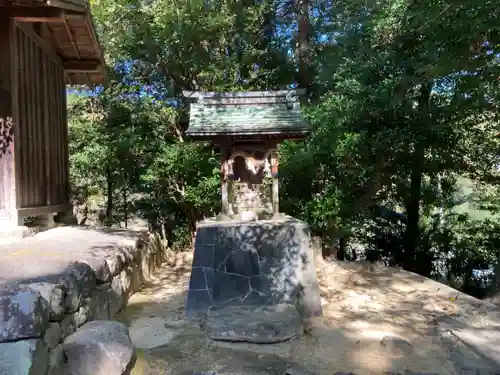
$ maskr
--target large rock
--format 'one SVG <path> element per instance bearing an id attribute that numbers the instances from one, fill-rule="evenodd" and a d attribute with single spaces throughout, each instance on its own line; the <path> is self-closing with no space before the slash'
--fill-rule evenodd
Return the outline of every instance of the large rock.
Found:
<path id="1" fill-rule="evenodd" d="M 43 339 L 47 346 L 51 349 L 58 345 L 62 337 L 62 333 L 61 326 L 58 322 L 50 322 L 48 327 L 44 334 Z"/>
<path id="2" fill-rule="evenodd" d="M 121 282 L 123 302 L 126 305 L 130 296 L 132 289 L 132 284 L 131 275 L 132 277 L 131 267 L 127 267 L 126 269 L 122 270 L 122 271 L 119 276 L 121 278 Z"/>
<path id="3" fill-rule="evenodd" d="M 41 339 L 30 339 L 5 343 L 0 343 L 0 375 L 45 375 L 48 367 L 48 348 Z"/>
<path id="4" fill-rule="evenodd" d="M 207 335 L 214 340 L 259 343 L 272 343 L 283 342 L 303 333 L 303 328 L 301 318 L 299 313 L 293 305 L 283 304 L 278 305 L 256 306 L 223 306 L 216 308 L 210 307 L 207 318 Z"/>
<path id="5" fill-rule="evenodd" d="M 82 297 L 81 289 L 77 282 L 76 278 L 71 275 L 66 275 L 62 282 L 62 284 L 66 292 L 64 301 L 65 307 L 68 313 L 73 313 L 77 311 L 80 305 Z"/>
<path id="6" fill-rule="evenodd" d="M 112 275 L 108 262 L 103 258 L 93 257 L 95 258 L 89 258 L 83 261 L 88 265 L 89 265 L 95 275 L 96 279 L 100 282 L 105 283 L 111 281 Z"/>
<path id="7" fill-rule="evenodd" d="M 79 309 L 75 314 L 75 321 L 77 326 L 79 327 L 88 322 L 94 320 L 109 320 L 109 304 L 107 292 L 109 285 L 105 284 L 101 284 L 95 288 L 92 292 L 91 297 L 84 298 Z"/>
<path id="8" fill-rule="evenodd" d="M 130 294 L 136 293 L 140 288 L 141 286 L 141 280 L 140 269 L 139 265 L 135 262 L 128 267 L 127 268 L 127 272 L 130 278 Z"/>
<path id="9" fill-rule="evenodd" d="M 98 320 L 87 323 L 76 332 L 68 337 L 63 344 L 68 363 L 67 369 L 68 375 L 122 375 L 133 360 L 135 352 L 131 342 L 127 327 L 121 323 L 113 321 L 103 321 Z"/>
<path id="10" fill-rule="evenodd" d="M 105 260 L 107 264 L 110 271 L 112 277 L 118 275 L 121 271 L 123 267 L 123 265 L 122 258 L 118 255 L 109 255 Z"/>
<path id="11" fill-rule="evenodd" d="M 64 372 L 62 370 L 65 358 L 64 353 L 63 345 L 60 344 L 50 350 L 48 356 L 48 366 L 47 375 L 59 375 Z"/>
<path id="12" fill-rule="evenodd" d="M 57 284 L 50 282 L 41 282 L 37 283 L 34 283 L 27 285 L 32 289 L 40 293 L 40 294 L 48 303 L 50 320 L 54 321 L 58 321 L 63 319 L 66 309 L 65 302 L 65 298 L 67 291 L 64 284 Z"/>
<path id="13" fill-rule="evenodd" d="M 93 290 L 90 300 L 91 304 L 91 316 L 93 320 L 110 320 L 109 309 L 109 304 L 110 304 L 108 292 L 110 285 L 109 283 L 97 285 L 97 288 Z"/>
<path id="14" fill-rule="evenodd" d="M 4 342 L 28 338 L 40 338 L 46 329 L 49 321 L 49 311 L 47 301 L 43 299 L 39 293 L 28 287 L 24 286 L 15 286 L 17 287 L 6 288 L 0 291 L 0 342 Z"/>
<path id="15" fill-rule="evenodd" d="M 89 297 L 92 291 L 95 287 L 97 282 L 96 276 L 90 265 L 86 263 L 80 262 L 74 262 L 70 267 L 69 274 L 74 277 L 83 297 Z"/>
<path id="16" fill-rule="evenodd" d="M 134 262 L 138 249 L 133 246 L 123 246 L 119 248 L 119 253 L 121 258 L 122 264 L 130 264 Z"/>
<path id="17" fill-rule="evenodd" d="M 78 313 L 72 313 L 74 314 L 69 314 L 65 316 L 65 317 L 60 323 L 61 332 L 61 336 L 63 339 L 74 333 L 77 329 L 76 314 Z"/>
<path id="18" fill-rule="evenodd" d="M 125 300 L 122 282 L 122 278 L 118 275 L 114 277 L 109 288 L 107 290 L 107 298 L 109 302 L 109 313 L 111 319 L 122 309 Z"/>

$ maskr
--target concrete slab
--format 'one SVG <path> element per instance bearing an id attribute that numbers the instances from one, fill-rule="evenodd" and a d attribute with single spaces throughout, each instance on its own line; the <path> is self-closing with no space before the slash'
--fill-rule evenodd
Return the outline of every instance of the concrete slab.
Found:
<path id="1" fill-rule="evenodd" d="M 452 329 L 451 333 L 460 340 L 467 346 L 488 361 L 493 366 L 500 368 L 500 329 L 460 328 L 462 329 Z"/>
<path id="2" fill-rule="evenodd" d="M 500 368 L 500 326 L 497 321 L 488 318 L 487 314 L 481 314 L 482 319 L 472 319 L 472 317 L 467 315 L 457 316 L 442 316 L 436 320 L 438 330 L 443 338 L 445 333 L 450 335 L 457 340 L 483 360 L 490 366 L 494 368 Z"/>

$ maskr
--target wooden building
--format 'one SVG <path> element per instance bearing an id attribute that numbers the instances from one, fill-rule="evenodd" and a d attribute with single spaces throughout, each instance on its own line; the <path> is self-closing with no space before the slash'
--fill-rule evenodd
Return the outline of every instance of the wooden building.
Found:
<path id="1" fill-rule="evenodd" d="M 303 138 L 309 133 L 309 125 L 302 119 L 298 97 L 303 94 L 305 90 L 286 90 L 282 91 L 248 92 L 217 93 L 213 92 L 183 92 L 186 99 L 196 101 L 190 105 L 190 119 L 186 135 L 195 140 L 208 141 L 221 150 L 221 175 L 222 209 L 223 213 L 237 219 L 250 220 L 267 218 L 279 212 L 278 162 L 277 149 L 282 140 Z"/>
<path id="2" fill-rule="evenodd" d="M 23 219 L 28 216 L 49 215 L 71 211 L 68 160 L 68 136 L 66 98 L 66 85 L 92 85 L 105 83 L 106 78 L 103 57 L 87 2 L 86 0 L 0 0 L 0 221 L 0 228 L 22 225 Z"/>

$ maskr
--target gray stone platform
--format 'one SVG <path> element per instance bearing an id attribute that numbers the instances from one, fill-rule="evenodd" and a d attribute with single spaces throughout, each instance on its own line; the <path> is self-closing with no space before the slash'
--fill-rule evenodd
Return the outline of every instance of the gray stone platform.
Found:
<path id="1" fill-rule="evenodd" d="M 211 306 L 250 305 L 271 305 L 285 303 L 296 305 L 303 318 L 322 315 L 319 288 L 308 226 L 304 222 L 288 217 L 282 219 L 254 221 L 205 221 L 198 226 L 196 238 L 192 270 L 185 312 L 188 318 L 196 316 L 200 313 L 205 314 Z"/>
<path id="2" fill-rule="evenodd" d="M 0 285 L 23 283 L 46 282 L 57 279 L 66 273 L 70 264 L 77 261 L 90 263 L 98 273 L 103 272 L 106 267 L 104 263 L 106 259 L 112 259 L 117 256 L 131 258 L 133 249 L 137 247 L 142 238 L 142 233 L 119 229 L 76 226 L 74 227 L 61 227 L 48 230 L 12 243 L 0 244 Z"/>
<path id="3" fill-rule="evenodd" d="M 127 304 L 129 296 L 140 288 L 143 282 L 149 280 L 156 268 L 160 266 L 165 256 L 163 244 L 157 237 L 146 232 L 94 227 L 59 227 L 42 232 L 34 236 L 0 246 L 0 375 L 28 374 L 33 375 L 60 375 L 65 359 L 63 341 L 89 321 L 111 319 Z"/>

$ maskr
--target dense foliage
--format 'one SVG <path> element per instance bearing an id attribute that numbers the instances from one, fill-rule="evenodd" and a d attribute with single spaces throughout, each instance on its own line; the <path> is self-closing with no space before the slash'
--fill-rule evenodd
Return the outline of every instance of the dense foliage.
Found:
<path id="1" fill-rule="evenodd" d="M 280 150 L 281 201 L 283 211 L 307 221 L 326 244 L 326 255 L 335 254 L 339 259 L 376 258 L 446 282 L 469 293 L 482 296 L 495 284 L 490 275 L 500 255 L 500 226 L 496 217 L 500 207 L 498 116 L 500 93 L 500 9 L 490 0 L 424 0 L 418 3 L 408 0 L 357 1 L 275 0 L 244 1 L 96 0 L 91 4 L 109 65 L 110 85 L 88 93 L 77 89 L 70 94 L 70 145 L 74 198 L 83 211 L 84 220 L 96 211 L 101 220 L 110 225 L 129 223 L 130 218 L 142 217 L 180 248 L 190 245 L 196 221 L 219 211 L 219 171 L 217 150 L 184 139 L 188 118 L 181 90 L 223 91 L 228 90 L 283 89 L 295 84 L 308 90 L 303 111 L 314 130 L 304 142 L 285 142 Z"/>

